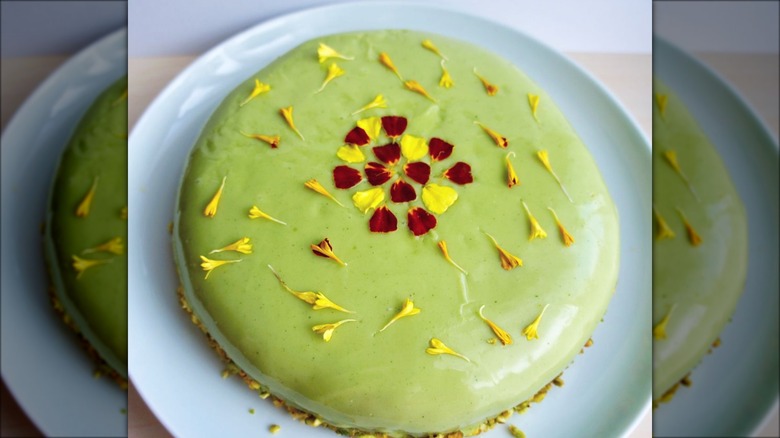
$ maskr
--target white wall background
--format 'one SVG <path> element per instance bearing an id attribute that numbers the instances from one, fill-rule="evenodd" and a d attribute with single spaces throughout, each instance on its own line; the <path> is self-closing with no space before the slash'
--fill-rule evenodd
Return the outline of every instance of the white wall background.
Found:
<path id="1" fill-rule="evenodd" d="M 633 52 L 649 53 L 651 49 L 652 0 L 417 0 L 421 3 L 440 5 L 490 19 L 520 30 L 561 51 L 592 52 Z M 130 0 L 128 10 L 130 24 L 129 56 L 192 55 L 202 53 L 234 34 L 270 18 L 289 12 L 311 7 L 337 3 L 349 3 L 344 0 L 218 0 Z"/>

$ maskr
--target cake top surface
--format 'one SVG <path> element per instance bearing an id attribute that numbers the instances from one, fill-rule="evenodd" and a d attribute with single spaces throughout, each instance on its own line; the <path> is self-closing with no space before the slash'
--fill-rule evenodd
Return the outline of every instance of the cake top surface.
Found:
<path id="1" fill-rule="evenodd" d="M 548 95 L 508 62 L 482 49 L 440 36 L 406 31 L 383 31 L 328 36 L 302 44 L 237 87 L 211 116 L 191 154 L 179 194 L 173 244 L 185 294 L 197 316 L 236 364 L 276 395 L 338 427 L 419 433 L 464 429 L 526 400 L 563 370 L 583 346 L 604 313 L 614 289 L 618 267 L 619 226 L 614 205 L 588 151 Z"/>
<path id="2" fill-rule="evenodd" d="M 747 223 L 743 205 L 720 156 L 677 95 L 660 80 L 654 82 L 654 110 L 653 187 L 655 223 L 653 273 L 654 366 L 653 392 L 656 399 L 679 381 L 696 366 L 717 338 L 733 313 L 744 286 L 747 262 Z"/>
<path id="3" fill-rule="evenodd" d="M 66 313 L 76 324 L 79 330 L 107 363 L 124 378 L 127 374 L 127 264 L 126 253 L 127 229 L 127 78 L 122 78 L 105 90 L 90 107 L 75 130 L 61 158 L 50 198 L 45 244 L 55 293 Z"/>

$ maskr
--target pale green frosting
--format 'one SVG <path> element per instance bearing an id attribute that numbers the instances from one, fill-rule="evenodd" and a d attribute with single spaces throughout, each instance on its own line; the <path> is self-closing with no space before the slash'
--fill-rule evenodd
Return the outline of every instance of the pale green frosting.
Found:
<path id="1" fill-rule="evenodd" d="M 174 247 L 185 295 L 193 310 L 233 361 L 272 393 L 338 427 L 417 434 L 457 430 L 479 423 L 528 399 L 564 369 L 580 351 L 605 312 L 614 290 L 618 269 L 619 228 L 616 210 L 591 156 L 548 95 L 510 63 L 482 49 L 440 36 L 404 31 L 385 31 L 328 36 L 302 44 L 238 86 L 213 114 L 192 151 L 181 186 L 175 222 Z M 351 195 L 371 187 L 366 180 L 348 191 L 335 188 L 331 169 L 344 163 L 335 154 L 360 117 L 402 115 L 410 121 L 406 133 L 428 139 L 437 136 L 456 145 L 451 158 L 433 164 L 431 182 L 455 188 L 460 199 L 438 218 L 437 227 L 418 239 L 406 227 L 407 206 L 389 201 L 389 182 L 384 185 L 387 205 L 398 218 L 398 230 L 387 235 L 369 232 L 368 218 L 353 206 Z M 351 315 L 328 309 L 317 311 L 282 288 L 267 266 L 271 265 L 294 290 L 319 292 L 356 314 Z M 316 94 L 333 60 L 318 64 L 317 47 L 321 41 L 355 60 L 334 60 L 346 72 Z M 386 51 L 405 79 L 416 79 L 438 102 L 409 91 L 377 58 Z M 461 187 L 439 177 L 458 160 L 471 164 L 475 182 Z M 429 37 L 448 58 L 445 65 L 456 83 L 452 89 L 439 88 L 440 58 L 420 45 Z M 503 248 L 522 258 L 525 266 L 509 271 L 502 269 L 497 250 L 483 231 L 492 234 Z M 495 335 L 476 313 L 483 304 L 485 316 L 510 333 L 515 343 L 505 346 L 486 342 Z M 327 237 L 347 266 L 314 255 L 309 247 Z M 574 200 L 572 204 L 535 155 L 538 149 L 548 149 L 552 166 Z M 549 237 L 529 241 L 530 225 L 520 201 L 525 200 Z M 399 310 L 408 296 L 422 312 L 399 320 L 382 333 L 377 333 Z M 349 318 L 358 320 L 337 328 L 330 343 L 311 330 L 313 326 Z M 249 256 L 233 252 L 207 254 L 247 236 L 255 247 Z M 432 337 L 471 359 L 425 353 Z M 478 120 L 510 139 L 508 149 L 500 149 L 473 121 Z M 576 242 L 565 247 L 548 207 L 553 207 Z M 218 260 L 243 260 L 214 269 L 206 280 L 199 255 Z M 535 340 L 529 341 L 520 332 L 548 305 Z M 280 108 L 293 107 L 295 123 L 307 140 L 298 139 L 279 114 Z M 522 184 L 507 188 L 505 157 L 509 151 Z M 227 176 L 215 218 L 205 217 L 204 209 Z M 379 94 L 384 96 L 389 107 L 349 115 Z M 315 177 L 345 208 L 303 186 Z M 241 107 L 240 103 L 252 92 L 255 77 L 273 88 Z M 282 136 L 277 150 L 240 132 Z M 464 275 L 445 260 L 436 243 L 445 239 L 453 259 L 469 273 Z M 288 225 L 247 217 L 253 205 Z M 496 96 L 488 96 L 472 68 L 500 88 Z M 527 93 L 539 94 L 538 123 L 531 114 Z M 419 198 L 410 205 L 422 207 L 419 184 L 412 182 Z M 377 161 L 368 145 L 362 149 L 369 161 Z M 347 165 L 362 171 L 364 163 Z M 371 146 L 389 142 L 385 136 Z"/>
<path id="2" fill-rule="evenodd" d="M 654 339 L 654 369 L 653 392 L 656 399 L 692 370 L 709 350 L 731 317 L 744 287 L 747 261 L 747 223 L 744 208 L 722 160 L 681 100 L 661 81 L 655 80 L 654 93 L 668 96 L 663 117 L 658 104 L 654 105 L 654 125 L 653 172 L 654 206 L 676 235 L 670 239 L 654 238 L 653 297 L 654 325 L 658 324 L 671 311 L 666 326 L 666 339 Z M 678 207 L 701 238 L 701 244 L 697 246 L 691 244 Z M 662 154 L 675 150 L 681 170 L 690 183 L 692 190 Z"/>
<path id="3" fill-rule="evenodd" d="M 87 111 L 76 128 L 61 158 L 50 197 L 45 239 L 45 250 L 55 292 L 65 311 L 101 358 L 122 377 L 127 377 L 127 220 L 122 218 L 122 209 L 127 206 L 127 102 L 126 97 L 127 79 L 123 77 L 102 93 Z M 124 250 L 121 255 L 104 252 L 83 252 L 117 237 L 121 238 Z M 73 255 L 86 259 L 111 260 L 107 263 L 89 268 L 77 279 L 78 272 L 73 267 Z M 78 218 L 76 210 L 92 186 L 96 177 L 98 181 L 88 216 Z"/>

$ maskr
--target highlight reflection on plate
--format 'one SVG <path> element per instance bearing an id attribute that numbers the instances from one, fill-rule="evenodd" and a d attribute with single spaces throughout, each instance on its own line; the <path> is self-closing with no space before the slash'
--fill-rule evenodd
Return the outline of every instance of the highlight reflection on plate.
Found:
<path id="1" fill-rule="evenodd" d="M 595 344 L 565 372 L 566 387 L 551 392 L 543 403 L 510 420 L 529 435 L 581 436 L 583 429 L 596 436 L 617 436 L 629 432 L 650 402 L 650 258 L 650 149 L 635 124 L 615 100 L 588 75 L 554 51 L 516 31 L 479 18 L 434 7 L 404 3 L 374 2 L 345 4 L 308 10 L 272 19 L 234 37 L 205 54 L 173 80 L 143 114 L 129 138 L 129 202 L 135 214 L 131 214 L 129 228 L 135 245 L 129 259 L 130 279 L 130 356 L 147 360 L 132 360 L 129 373 L 140 394 L 170 432 L 178 436 L 247 435 L 276 422 L 290 435 L 333 436 L 332 432 L 302 425 L 267 401 L 260 400 L 237 379 L 222 380 L 220 361 L 180 307 L 175 293 L 178 282 L 173 263 L 168 225 L 173 216 L 176 192 L 186 158 L 206 120 L 225 95 L 244 79 L 298 44 L 324 34 L 392 27 L 432 32 L 474 43 L 495 52 L 516 64 L 552 96 L 594 156 L 619 210 L 621 225 L 621 271 L 617 290 L 606 317 L 593 336 Z M 492 431 L 487 436 L 499 436 L 506 431 Z M 248 408 L 255 409 L 256 415 L 247 415 Z M 568 421 L 558 421 L 564 412 Z"/>

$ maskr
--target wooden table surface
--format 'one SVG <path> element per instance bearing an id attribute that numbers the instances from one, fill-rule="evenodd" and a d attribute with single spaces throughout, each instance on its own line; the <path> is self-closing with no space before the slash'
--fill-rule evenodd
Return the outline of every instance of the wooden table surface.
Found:
<path id="1" fill-rule="evenodd" d="M 571 53 L 567 55 L 601 81 L 636 120 L 643 131 L 650 137 L 651 129 L 652 99 L 650 91 L 652 83 L 650 54 L 613 54 Z M 754 108 L 777 138 L 778 128 L 778 65 L 776 56 L 767 55 L 700 54 L 699 58 L 714 67 L 727 81 L 731 82 Z M 146 107 L 177 74 L 194 60 L 196 56 L 180 56 L 176 57 L 129 58 L 129 125 L 131 129 Z M 53 57 L 17 58 L 3 59 L 0 121 L 3 128 L 15 110 L 45 77 L 68 57 Z M 128 394 L 128 432 L 130 437 L 147 438 L 170 437 L 131 385 Z M 41 436 L 16 404 L 3 383 L 0 394 L 2 398 L 0 436 Z M 648 412 L 629 437 L 651 437 L 651 416 Z M 777 418 L 759 436 L 777 436 Z"/>

